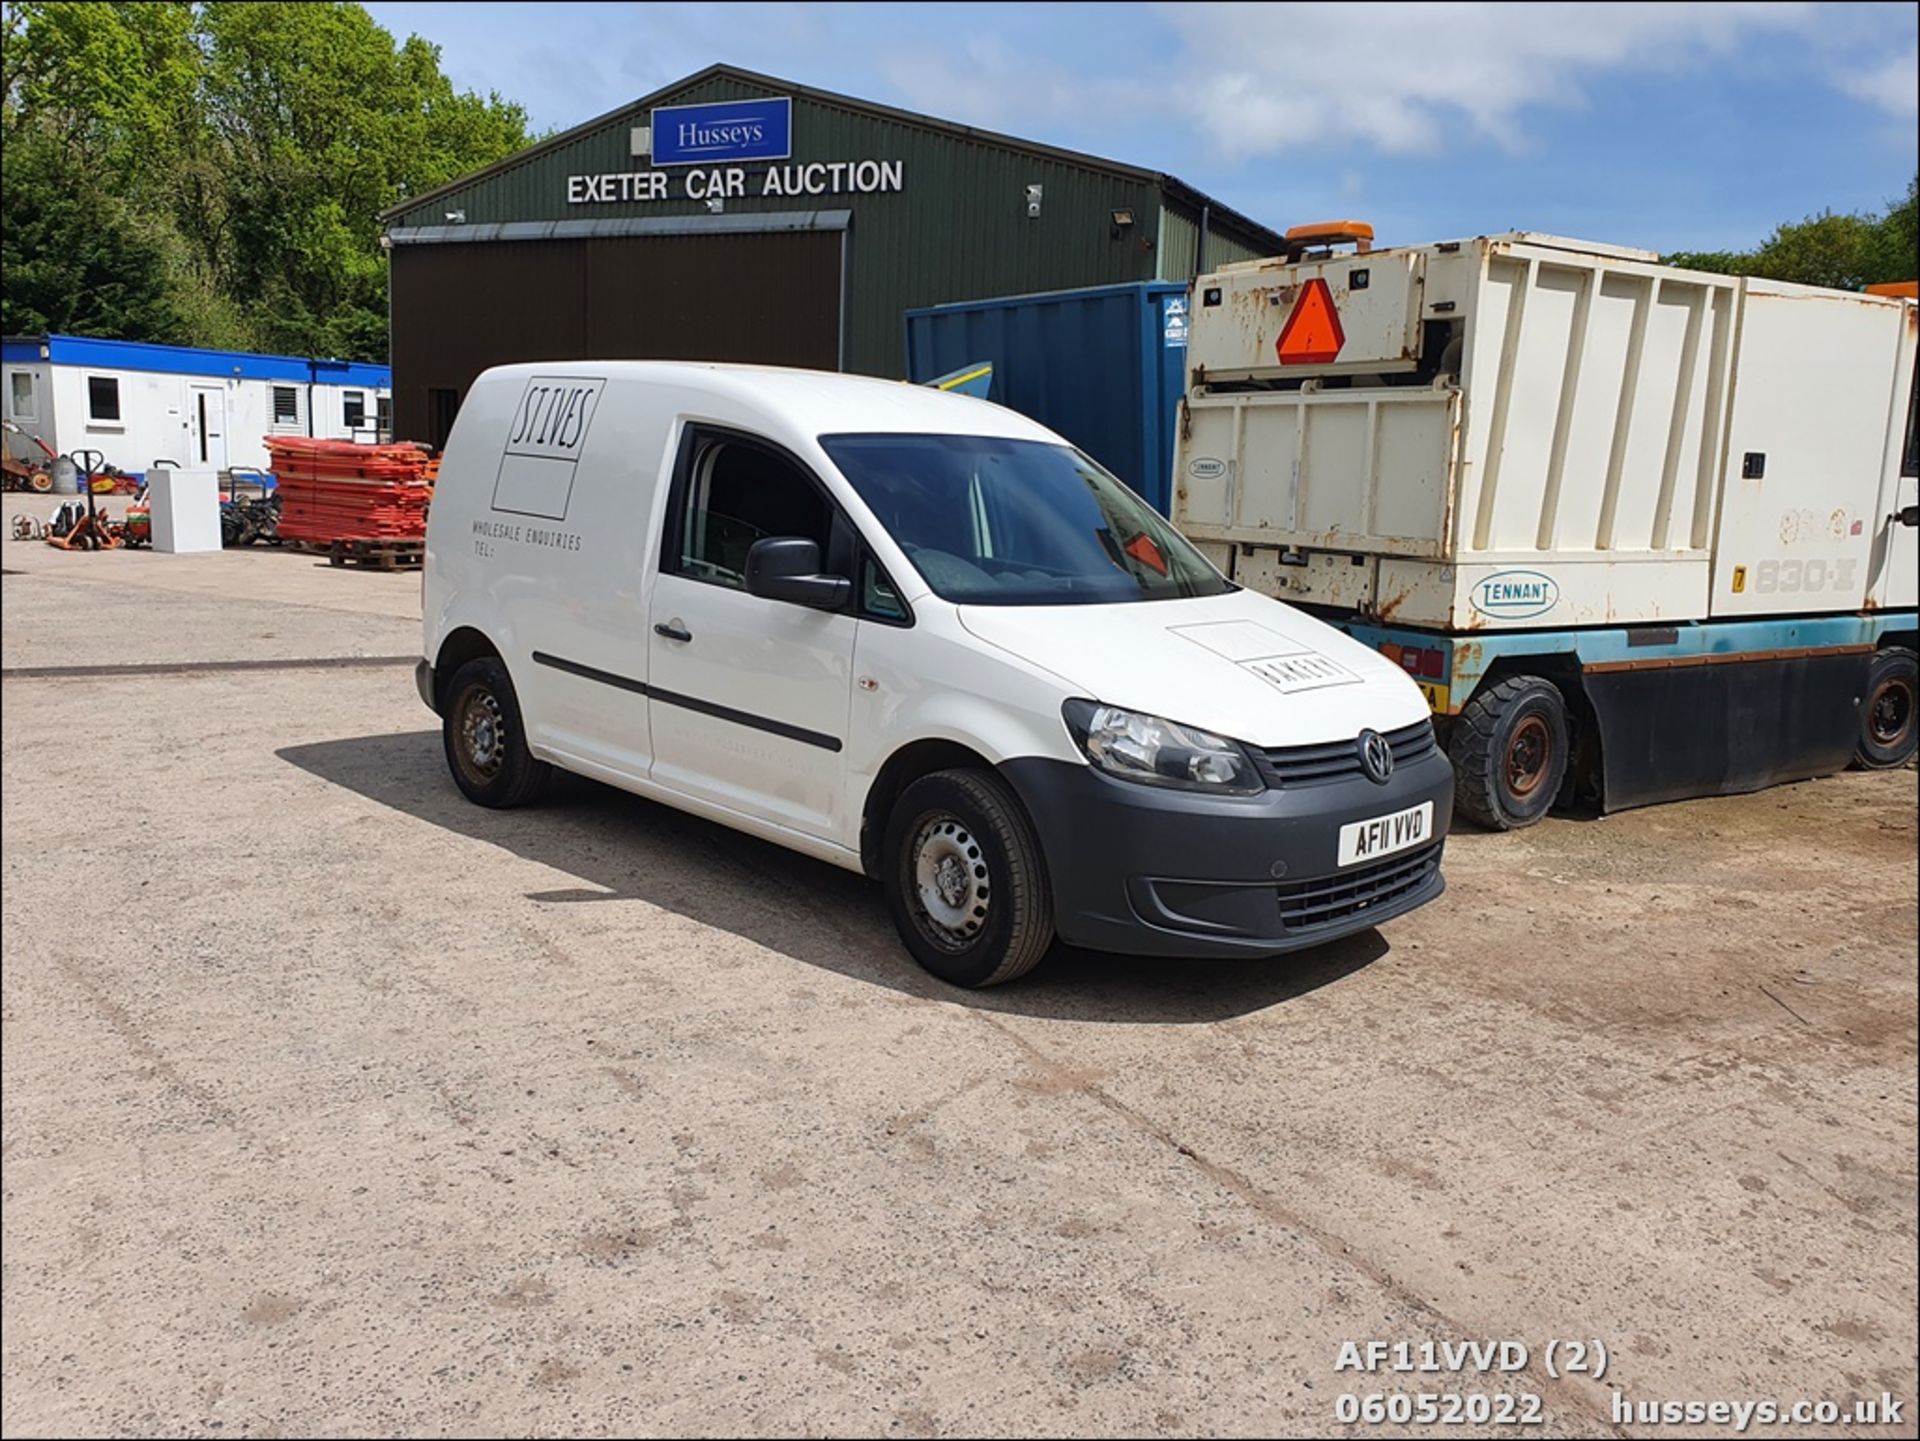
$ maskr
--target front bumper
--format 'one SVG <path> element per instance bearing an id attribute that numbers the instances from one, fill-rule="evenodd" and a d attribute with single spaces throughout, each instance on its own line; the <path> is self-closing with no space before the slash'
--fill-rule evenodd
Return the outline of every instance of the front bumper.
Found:
<path id="1" fill-rule="evenodd" d="M 424 658 L 416 662 L 415 675 L 416 685 L 424 704 L 437 713 L 439 708 L 436 697 L 436 681 L 434 667 Z"/>
<path id="2" fill-rule="evenodd" d="M 1230 798 L 1156 789 L 1106 776 L 1088 764 L 1037 758 L 1008 761 L 999 769 L 1021 797 L 1042 841 L 1053 892 L 1056 928 L 1068 944 L 1129 954 L 1190 957 L 1275 954 L 1317 945 L 1375 925 L 1433 900 L 1445 889 L 1439 863 L 1452 812 L 1452 768 L 1438 748 L 1397 769 L 1384 786 L 1358 776 L 1317 785 L 1272 788 L 1255 797 Z M 1397 812 L 1431 800 L 1434 840 L 1376 862 L 1340 867 L 1336 861 L 1340 826 Z"/>

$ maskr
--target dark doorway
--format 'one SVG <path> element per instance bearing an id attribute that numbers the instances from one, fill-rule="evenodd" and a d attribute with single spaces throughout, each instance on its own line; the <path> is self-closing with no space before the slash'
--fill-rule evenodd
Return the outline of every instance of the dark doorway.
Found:
<path id="1" fill-rule="evenodd" d="M 427 412 L 426 441 L 436 452 L 444 449 L 459 408 L 460 391 L 450 388 L 430 388 L 427 392 Z"/>

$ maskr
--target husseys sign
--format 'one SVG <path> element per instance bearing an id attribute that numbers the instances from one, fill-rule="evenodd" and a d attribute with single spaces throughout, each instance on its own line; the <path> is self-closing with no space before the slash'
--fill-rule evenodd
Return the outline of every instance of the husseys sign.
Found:
<path id="1" fill-rule="evenodd" d="M 768 164 L 764 170 L 737 162 L 792 162 L 791 99 L 778 98 L 656 108 L 651 113 L 651 169 L 572 175 L 567 178 L 568 204 L 723 200 L 733 198 L 796 197 L 900 192 L 904 187 L 904 163 L 898 160 L 852 159 Z"/>
<path id="2" fill-rule="evenodd" d="M 778 98 L 654 108 L 652 112 L 652 159 L 657 166 L 693 165 L 732 161 L 788 159 L 791 155 L 791 99 Z"/>

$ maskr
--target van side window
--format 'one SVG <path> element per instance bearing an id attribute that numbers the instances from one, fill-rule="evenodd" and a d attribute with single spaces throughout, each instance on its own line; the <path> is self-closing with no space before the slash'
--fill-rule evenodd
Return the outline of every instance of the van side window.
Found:
<path id="1" fill-rule="evenodd" d="M 696 454 L 689 479 L 676 572 L 743 590 L 747 552 L 755 541 L 768 537 L 800 537 L 816 541 L 824 558 L 829 548 L 832 519 L 831 505 L 806 475 L 785 459 L 758 447 L 718 438 L 704 445 Z"/>
<path id="2" fill-rule="evenodd" d="M 875 558 L 863 549 L 860 560 L 861 574 L 861 613 L 872 617 L 889 621 L 902 622 L 909 620 L 909 612 Z"/>

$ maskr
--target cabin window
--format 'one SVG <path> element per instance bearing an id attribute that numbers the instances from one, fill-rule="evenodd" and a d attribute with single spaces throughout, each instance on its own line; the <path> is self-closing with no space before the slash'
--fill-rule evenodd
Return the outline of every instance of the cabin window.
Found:
<path id="1" fill-rule="evenodd" d="M 10 413 L 14 418 L 32 421 L 37 419 L 37 404 L 33 373 L 29 371 L 13 371 L 10 375 Z"/>
<path id="2" fill-rule="evenodd" d="M 89 421 L 96 423 L 119 424 L 122 419 L 118 378 L 106 376 L 88 376 L 87 381 L 88 407 Z"/>
<path id="3" fill-rule="evenodd" d="M 719 439 L 700 450 L 686 484 L 680 552 L 672 568 L 679 574 L 743 590 L 747 551 L 756 540 L 771 537 L 800 537 L 814 540 L 824 558 L 829 549 L 832 514 L 828 500 L 806 474 L 785 458 L 755 445 Z"/>
<path id="4" fill-rule="evenodd" d="M 275 426 L 288 425 L 297 426 L 299 422 L 298 391 L 296 387 L 288 386 L 273 386 L 272 391 L 272 422 Z"/>
<path id="5" fill-rule="evenodd" d="M 345 426 L 350 430 L 358 430 L 364 428 L 366 424 L 365 393 L 360 391 L 344 391 L 343 396 L 343 415 Z"/>

